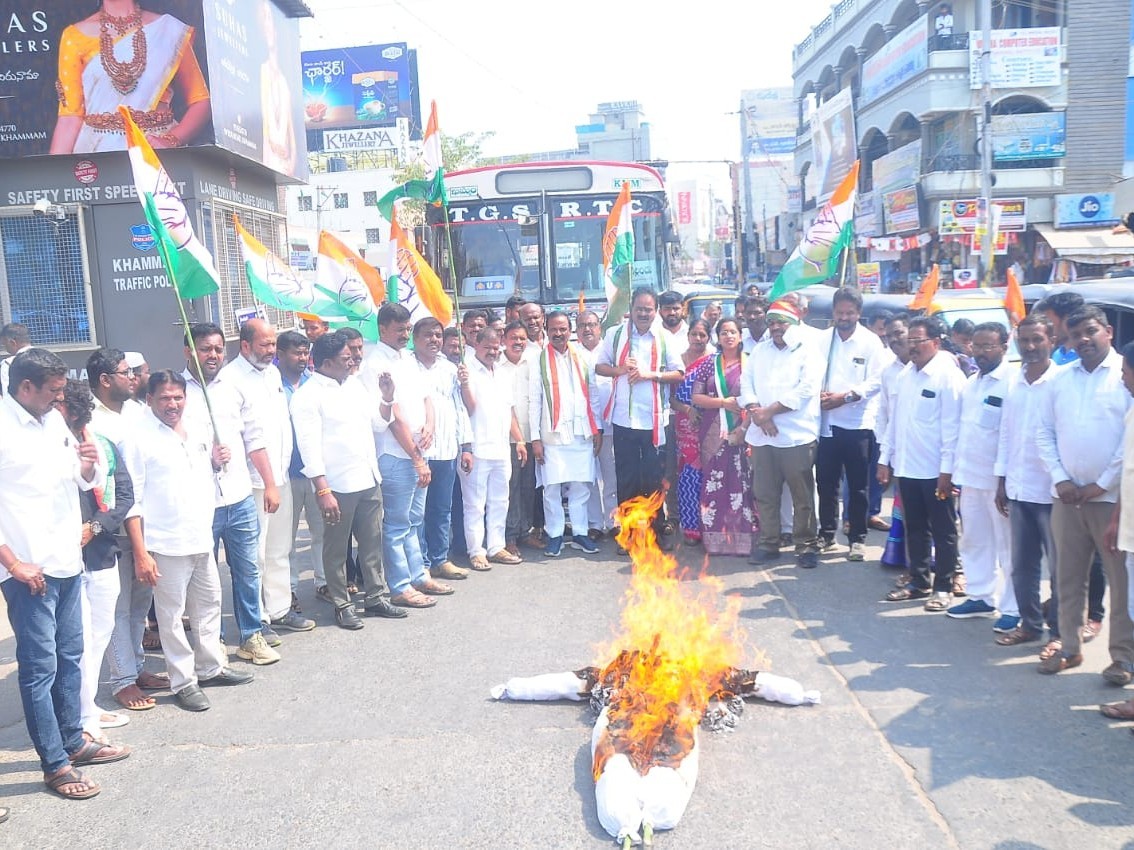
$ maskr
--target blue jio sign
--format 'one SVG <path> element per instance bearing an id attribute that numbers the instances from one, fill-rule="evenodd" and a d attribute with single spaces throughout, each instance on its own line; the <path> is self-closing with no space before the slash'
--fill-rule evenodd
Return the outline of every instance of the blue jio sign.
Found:
<path id="1" fill-rule="evenodd" d="M 1114 193 L 1066 194 L 1056 196 L 1055 227 L 1075 227 L 1102 226 L 1116 223 L 1118 219 L 1114 212 L 1115 202 Z"/>

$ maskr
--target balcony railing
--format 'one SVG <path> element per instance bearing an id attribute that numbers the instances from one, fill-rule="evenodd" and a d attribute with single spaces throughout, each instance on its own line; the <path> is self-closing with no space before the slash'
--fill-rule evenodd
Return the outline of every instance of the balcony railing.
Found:
<path id="1" fill-rule="evenodd" d="M 946 172 L 979 170 L 981 166 L 981 156 L 974 154 L 939 154 L 930 158 L 925 164 L 924 171 L 929 172 Z"/>
<path id="2" fill-rule="evenodd" d="M 969 44 L 969 34 L 966 32 L 947 35 L 935 35 L 929 38 L 929 49 L 931 52 L 936 51 L 945 51 L 968 50 Z"/>

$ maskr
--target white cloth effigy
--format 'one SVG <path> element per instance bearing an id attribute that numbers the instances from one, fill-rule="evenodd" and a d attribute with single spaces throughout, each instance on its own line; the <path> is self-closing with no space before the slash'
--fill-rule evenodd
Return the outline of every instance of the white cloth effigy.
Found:
<path id="1" fill-rule="evenodd" d="M 179 69 L 185 51 L 191 47 L 195 30 L 171 15 L 164 14 L 143 27 L 147 45 L 147 62 L 134 90 L 124 95 L 117 91 L 97 56 L 88 62 L 82 73 L 84 115 L 115 112 L 120 104 L 141 112 L 151 112 L 157 108 Z M 124 130 L 96 130 L 84 122 L 74 145 L 73 153 L 86 153 L 104 150 L 122 150 L 126 148 Z M 117 61 L 126 62 L 133 58 L 133 30 L 115 41 L 114 54 Z M 168 130 L 170 126 L 146 128 L 146 132 L 159 134 Z"/>

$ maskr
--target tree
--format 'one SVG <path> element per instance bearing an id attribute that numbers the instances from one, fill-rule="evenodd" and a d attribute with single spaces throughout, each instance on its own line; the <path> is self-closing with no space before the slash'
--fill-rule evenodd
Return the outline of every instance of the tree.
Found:
<path id="1" fill-rule="evenodd" d="M 479 166 L 487 163 L 481 151 L 483 144 L 495 135 L 492 131 L 478 133 L 468 131 L 457 136 L 441 135 L 442 158 L 446 172 Z M 405 228 L 413 228 L 423 225 L 425 220 L 425 201 L 407 200 L 399 203 L 399 223 Z M 400 185 L 411 180 L 420 180 L 425 178 L 425 167 L 422 159 L 418 158 L 411 162 L 404 163 L 393 171 L 394 184 Z"/>

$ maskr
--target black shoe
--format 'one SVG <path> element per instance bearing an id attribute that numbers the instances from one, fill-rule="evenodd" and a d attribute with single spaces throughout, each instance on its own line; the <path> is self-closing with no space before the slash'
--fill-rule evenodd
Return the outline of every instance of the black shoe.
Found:
<path id="1" fill-rule="evenodd" d="M 199 679 L 197 684 L 201 687 L 242 685 L 251 682 L 255 677 L 250 673 L 237 672 L 231 668 L 225 667 L 217 674 L 207 679 Z"/>
<path id="2" fill-rule="evenodd" d="M 380 598 L 375 604 L 364 606 L 363 613 L 367 616 L 371 616 L 395 619 L 406 618 L 409 612 L 403 608 L 394 605 L 384 598 Z M 344 625 L 341 621 L 339 624 Z"/>
<path id="3" fill-rule="evenodd" d="M 779 557 L 779 552 L 758 547 L 752 551 L 748 559 L 748 563 L 756 565 L 762 565 L 776 561 Z"/>
<path id="4" fill-rule="evenodd" d="M 199 686 L 195 685 L 189 685 L 174 694 L 175 699 L 180 707 L 188 711 L 197 712 L 207 711 L 211 706 L 210 702 Z"/>
<path id="5" fill-rule="evenodd" d="M 797 566 L 804 569 L 813 569 L 819 566 L 818 552 L 804 552 L 797 555 Z"/>
<path id="6" fill-rule="evenodd" d="M 357 630 L 362 629 L 364 625 L 358 616 L 353 605 L 347 605 L 336 609 L 335 616 L 336 622 L 339 627 L 349 630 Z"/>
<path id="7" fill-rule="evenodd" d="M 784 548 L 792 546 L 794 539 L 792 533 L 788 532 L 780 533 L 779 541 L 780 547 Z"/>

